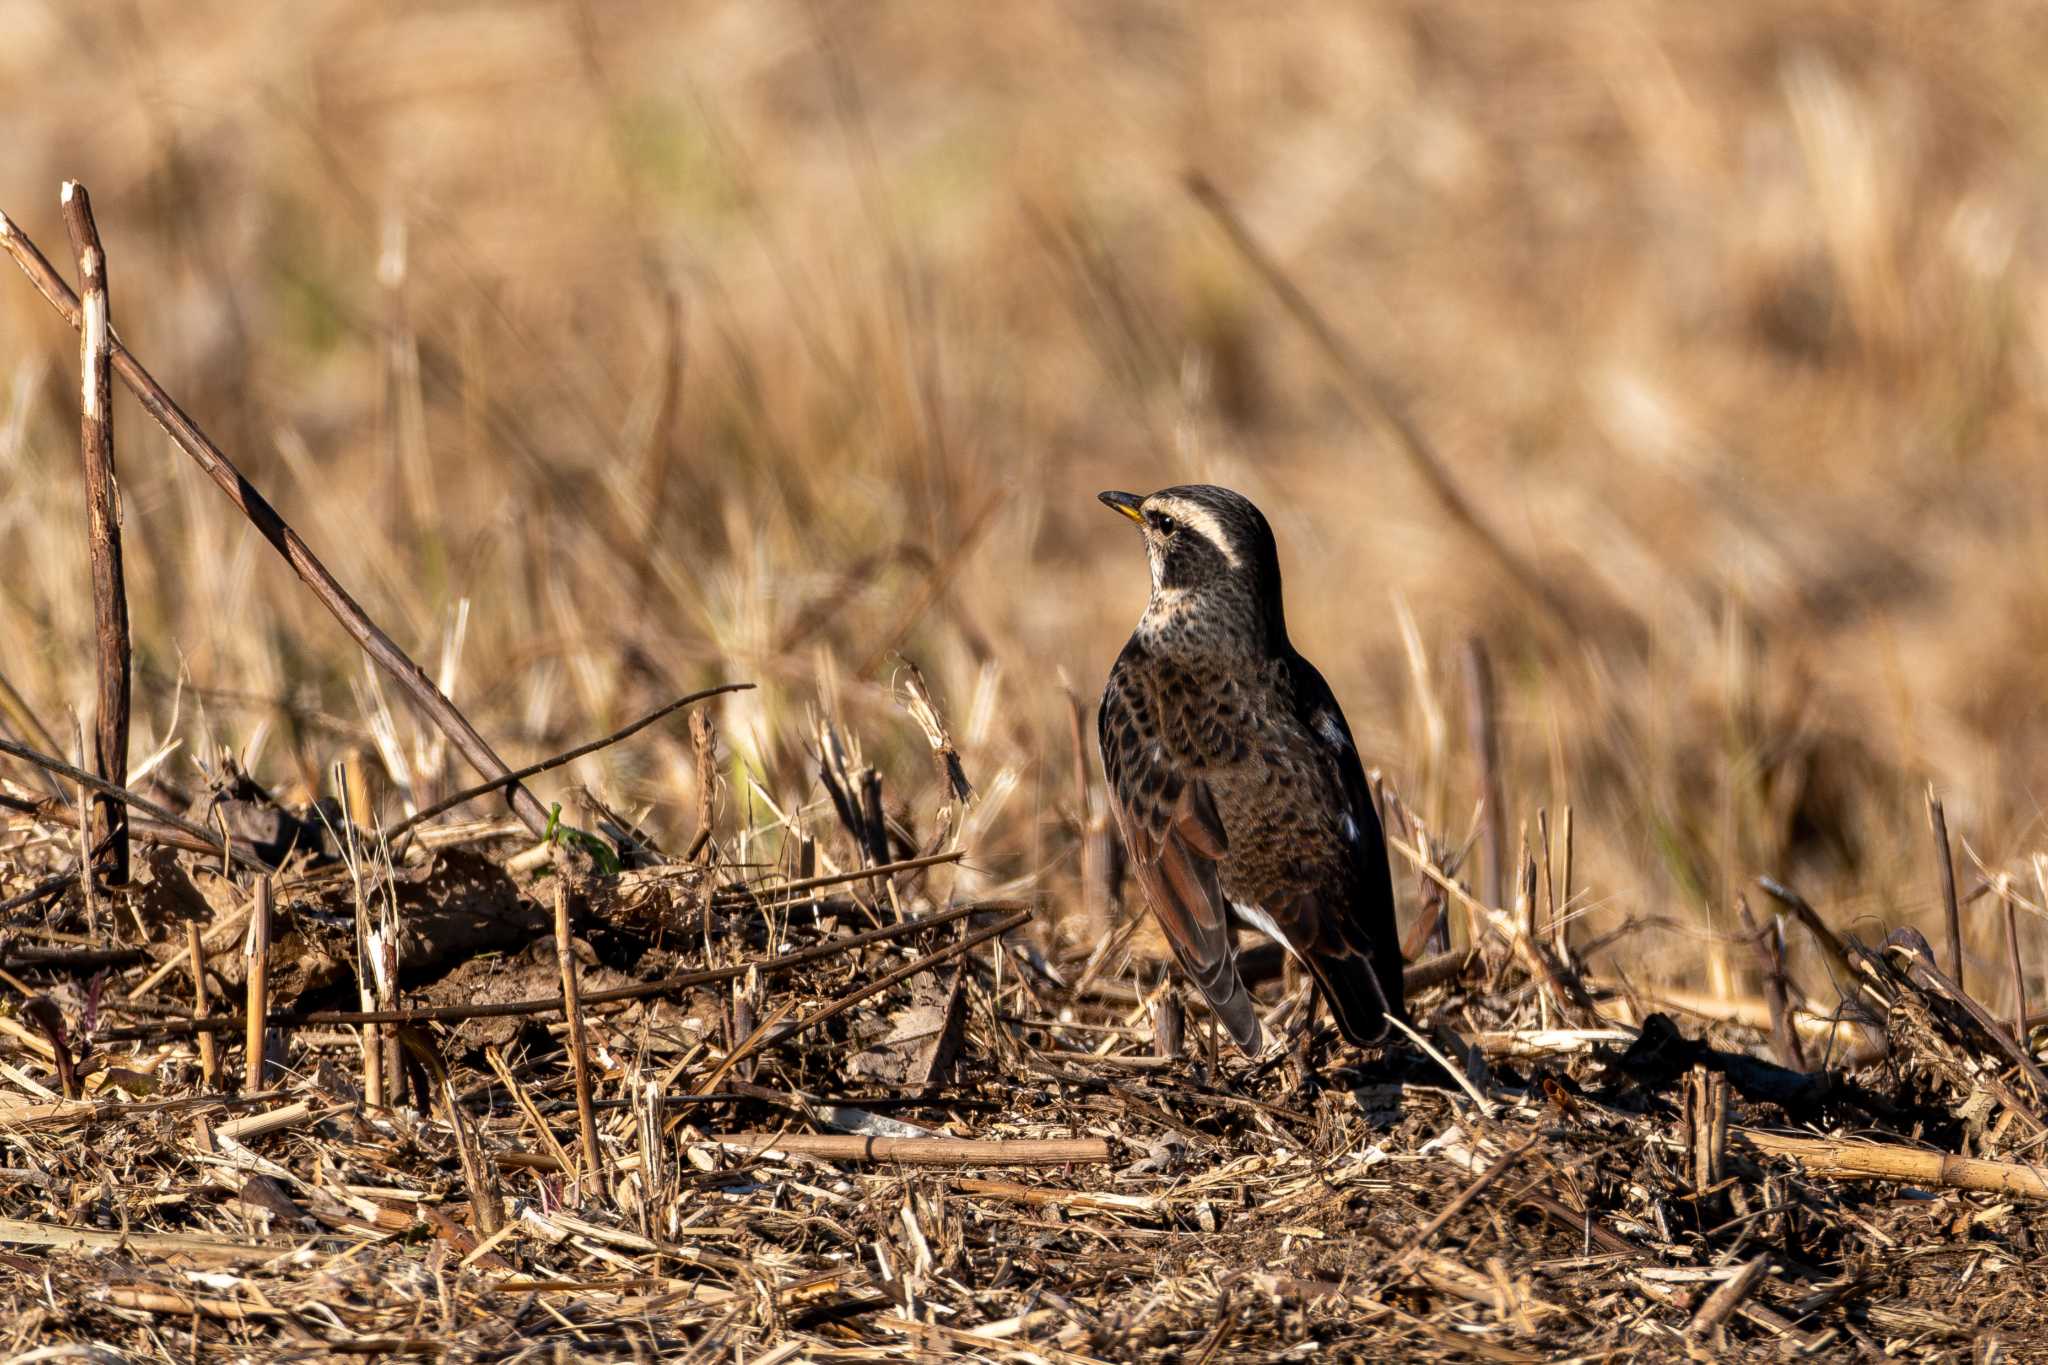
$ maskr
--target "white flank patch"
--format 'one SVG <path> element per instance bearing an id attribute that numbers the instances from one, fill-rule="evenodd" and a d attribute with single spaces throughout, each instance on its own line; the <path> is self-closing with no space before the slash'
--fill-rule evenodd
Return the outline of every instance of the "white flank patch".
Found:
<path id="1" fill-rule="evenodd" d="M 1360 838 L 1360 830 L 1354 818 L 1348 812 L 1343 815 L 1341 825 L 1343 836 L 1350 843 L 1357 843 Z"/>
<path id="2" fill-rule="evenodd" d="M 1314 723 L 1317 730 L 1329 743 L 1340 750 L 1349 749 L 1350 743 L 1334 713 L 1327 709 L 1317 711 Z"/>
<path id="3" fill-rule="evenodd" d="M 1287 950 L 1290 955 L 1300 961 L 1300 955 L 1281 932 L 1272 917 L 1260 908 L 1233 899 L 1230 903 L 1233 910 L 1248 923 Z"/>

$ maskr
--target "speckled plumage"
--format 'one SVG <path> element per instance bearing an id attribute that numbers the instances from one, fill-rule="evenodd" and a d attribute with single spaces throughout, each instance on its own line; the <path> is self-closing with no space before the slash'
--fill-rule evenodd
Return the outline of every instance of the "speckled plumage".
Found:
<path id="1" fill-rule="evenodd" d="M 1274 538 L 1253 504 L 1225 488 L 1189 484 L 1145 496 L 1104 493 L 1101 500 L 1142 525 L 1154 582 L 1147 610 L 1111 670 L 1099 714 L 1098 733 L 1113 809 L 1139 881 L 1179 961 L 1243 1048 L 1256 1051 L 1262 1031 L 1236 967 L 1232 923 L 1250 924 L 1274 935 L 1313 974 L 1345 1037 L 1362 1045 L 1384 1036 L 1386 1015 L 1402 1013 L 1402 963 L 1382 834 L 1348 725 L 1322 676 L 1287 640 Z"/>

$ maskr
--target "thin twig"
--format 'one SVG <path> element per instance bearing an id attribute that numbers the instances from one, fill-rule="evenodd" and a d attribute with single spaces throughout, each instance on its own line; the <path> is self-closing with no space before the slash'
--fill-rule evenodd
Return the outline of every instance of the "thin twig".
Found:
<path id="1" fill-rule="evenodd" d="M 888 877 L 901 872 L 961 861 L 967 856 L 963 848 L 891 862 L 886 862 L 835 874 L 825 874 L 757 887 L 733 888 L 724 895 L 754 901 L 766 896 L 782 896 L 850 882 Z"/>
<path id="2" fill-rule="evenodd" d="M 136 793 L 100 778 L 76 766 L 0 736 L 0 752 L 16 757 L 141 811 L 198 841 L 200 849 L 218 850 L 222 845 L 217 835 Z M 233 859 L 258 872 L 270 871 L 269 865 L 239 848 L 233 848 Z"/>
<path id="3" fill-rule="evenodd" d="M 1017 912 L 944 948 L 935 951 L 823 1007 L 776 1036 L 773 1041 L 780 1043 L 793 1039 L 903 981 L 963 954 L 1031 920 L 1032 912 L 1027 909 Z M 729 1071 L 736 1063 L 765 1045 L 776 1021 L 770 1020 L 755 1030 L 752 1035 L 723 1059 L 714 1073 L 714 1078 Z"/>
<path id="4" fill-rule="evenodd" d="M 1792 1025 L 1789 997 L 1789 984 L 1775 923 L 1760 930 L 1744 897 L 1739 894 L 1736 898 L 1737 916 L 1744 932 L 1749 937 L 1758 958 L 1764 995 L 1770 1013 L 1772 1038 L 1781 1063 L 1794 1071 L 1805 1072 L 1806 1066 L 1796 1029 Z"/>
<path id="5" fill-rule="evenodd" d="M 392 843 L 419 825 L 468 801 L 494 792 L 623 741 L 681 708 L 725 693 L 755 688 L 754 682 L 722 684 L 687 695 L 670 702 L 613 733 L 459 791 L 397 822 L 385 835 Z"/>
<path id="6" fill-rule="evenodd" d="M 67 871 L 46 879 L 25 891 L 0 902 L 0 913 L 5 913 L 58 894 L 76 878 L 77 871 Z"/>
<path id="7" fill-rule="evenodd" d="M 1398 1263 L 1415 1251 L 1425 1248 L 1442 1229 L 1518 1163 L 1520 1159 L 1544 1140 L 1544 1134 L 1539 1130 L 1499 1158 L 1421 1228 L 1395 1253 L 1393 1259 Z"/>
<path id="8" fill-rule="evenodd" d="M 1814 907 L 1790 887 L 1768 876 L 1758 876 L 1755 881 L 1759 887 L 1794 913 L 1824 951 L 1836 973 L 1836 985 L 1846 987 L 1858 978 L 1840 938 L 1823 921 Z"/>
<path id="9" fill-rule="evenodd" d="M 1443 1070 L 1475 1104 L 1482 1115 L 1488 1118 L 1494 1117 L 1495 1107 L 1478 1089 L 1470 1077 L 1461 1069 L 1453 1064 L 1443 1053 L 1403 1020 L 1389 1014 L 1387 1022 L 1404 1034 Z"/>

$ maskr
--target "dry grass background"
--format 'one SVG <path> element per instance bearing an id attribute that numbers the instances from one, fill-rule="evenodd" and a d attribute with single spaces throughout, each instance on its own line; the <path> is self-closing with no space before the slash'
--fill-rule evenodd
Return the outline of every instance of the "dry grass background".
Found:
<path id="1" fill-rule="evenodd" d="M 763 684 L 722 706 L 726 810 L 755 821 L 811 801 L 810 716 L 841 715 L 929 825 L 930 763 L 895 694 L 896 651 L 925 668 L 983 793 L 969 844 L 989 881 L 1034 878 L 1069 906 L 1076 869 L 1067 694 L 1092 696 L 1144 597 L 1140 556 L 1094 491 L 1213 479 L 1259 500 L 1279 531 L 1296 640 L 1329 674 L 1373 763 L 1455 840 L 1475 800 L 1457 669 L 1463 639 L 1483 635 L 1500 670 L 1510 819 L 1571 803 L 1595 915 L 1725 926 L 1730 897 L 1759 871 L 1793 879 L 1837 921 L 1933 922 L 1926 781 L 1987 867 L 2020 869 L 2042 843 L 2048 542 L 2037 440 L 2048 406 L 2048 114 L 2039 94 L 2048 30 L 2020 7 L 1806 1 L 1768 6 L 1414 4 L 939 6 L 843 4 L 57 5 L 0 4 L 0 207 L 56 252 L 58 181 L 87 182 L 108 244 L 116 328 L 337 571 L 515 763 L 612 727 L 671 695 L 726 678 Z M 138 668 L 138 754 L 177 728 L 173 777 L 225 744 L 281 788 L 316 789 L 339 752 L 374 749 L 378 706 L 357 652 L 230 509 L 124 396 L 116 409 Z M 0 285 L 0 669 L 43 718 L 90 712 L 92 628 L 77 468 L 73 340 L 24 282 Z M 1488 516 L 1586 610 L 1569 637 L 1545 625 L 1385 443 L 1352 422 L 1334 377 L 1180 186 L 1192 166 L 1218 182 L 1328 316 L 1398 390 Z M 583 784 L 662 830 L 687 830 L 696 791 L 681 726 L 588 759 L 543 794 Z M 387 812 L 470 780 L 398 716 Z M 1710 959 L 1675 929 L 1627 939 L 1630 971 L 1686 982 Z M 1987 965 L 1997 941 L 1983 912 L 1969 939 Z"/>

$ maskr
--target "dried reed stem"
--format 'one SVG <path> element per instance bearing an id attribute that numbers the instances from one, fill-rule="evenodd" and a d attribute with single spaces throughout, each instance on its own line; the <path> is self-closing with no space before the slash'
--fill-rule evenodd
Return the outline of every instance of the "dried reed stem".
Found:
<path id="1" fill-rule="evenodd" d="M 1568 803 L 1563 809 L 1561 826 L 1562 852 L 1559 903 L 1563 913 L 1559 918 L 1553 920 L 1553 940 L 1561 962 L 1568 966 L 1572 963 L 1569 924 L 1571 913 L 1574 868 L 1573 809 Z"/>
<path id="2" fill-rule="evenodd" d="M 356 642 L 403 689 L 421 711 L 479 773 L 497 782 L 506 781 L 509 768 L 423 670 L 369 617 L 300 536 L 120 342 L 112 340 L 112 367 L 143 407 L 249 520 Z M 39 291 L 74 329 L 84 325 L 80 303 L 35 245 L 4 216 L 0 214 L 0 242 Z M 549 814 L 525 788 L 513 782 L 506 793 L 510 807 L 535 838 L 545 837 Z"/>
<path id="3" fill-rule="evenodd" d="M 2026 1009 L 2026 988 L 2019 942 L 2016 896 L 2012 892 L 2010 874 L 2000 873 L 1995 882 L 1996 891 L 2002 904 L 2006 947 L 2013 999 L 2012 1010 L 2012 1032 L 2015 1043 L 2025 1050 L 2027 1044 Z"/>
<path id="4" fill-rule="evenodd" d="M 465 1190 L 469 1193 L 472 1221 L 479 1237 L 489 1239 L 503 1227 L 503 1212 L 495 1165 L 485 1157 L 477 1132 L 464 1106 L 453 1077 L 433 1044 L 416 1029 L 399 1029 L 400 1045 L 415 1059 L 426 1074 L 456 1144 Z"/>
<path id="5" fill-rule="evenodd" d="M 386 832 L 386 839 L 392 841 L 427 821 L 468 801 L 498 791 L 527 778 L 566 764 L 591 753 L 621 742 L 685 706 L 729 692 L 752 689 L 756 684 L 743 682 L 720 684 L 676 699 L 605 736 L 461 790 L 400 821 Z"/>
<path id="6" fill-rule="evenodd" d="M 185 924 L 188 962 L 193 979 L 194 1017 L 205 1017 L 209 1005 L 205 971 L 205 953 L 200 929 L 196 921 L 188 920 Z M 219 1087 L 219 1062 L 217 1041 L 212 1033 L 201 1033 L 197 1045 L 203 1085 L 208 1091 Z"/>
<path id="7" fill-rule="evenodd" d="M 1488 907 L 1502 908 L 1506 861 L 1505 831 L 1494 681 L 1488 652 L 1483 640 L 1475 635 L 1467 640 L 1463 656 L 1466 687 L 1468 728 L 1477 770 L 1477 782 L 1483 805 L 1484 872 L 1478 884 L 1480 900 Z M 1480 936 L 1475 929 L 1469 941 L 1476 943 Z"/>
<path id="8" fill-rule="evenodd" d="M 1845 1179 L 1871 1179 L 2020 1196 L 2033 1199 L 2048 1199 L 2048 1180 L 2036 1166 L 1970 1158 L 1893 1144 L 1826 1138 L 1800 1138 L 1745 1128 L 1737 1131 L 1742 1141 L 1763 1154 L 1796 1158 L 1810 1174 Z"/>
<path id="9" fill-rule="evenodd" d="M 1695 1192 L 1703 1194 L 1718 1184 L 1723 1177 L 1728 1126 L 1728 1087 L 1726 1074 L 1696 1064 L 1686 1074 L 1683 1099 L 1684 1121 L 1683 1144 L 1689 1158 L 1688 1174 Z"/>
<path id="10" fill-rule="evenodd" d="M 1151 1010 L 1154 1055 L 1164 1059 L 1177 1060 L 1184 1054 L 1185 1016 L 1174 983 L 1170 979 Z"/>
<path id="11" fill-rule="evenodd" d="M 247 990 L 244 1094 L 262 1090 L 265 1072 L 269 958 L 271 942 L 272 882 L 266 874 L 257 880 L 247 939 Z"/>
<path id="12" fill-rule="evenodd" d="M 145 812 L 196 841 L 198 851 L 218 851 L 222 846 L 220 837 L 150 800 L 67 762 L 0 736 L 0 752 L 19 758 L 51 773 L 73 781 L 95 793 Z M 258 872 L 270 870 L 268 865 L 240 848 L 233 848 L 230 854 L 234 860 Z"/>
<path id="13" fill-rule="evenodd" d="M 130 712 L 131 650 L 125 588 L 111 402 L 109 296 L 105 255 L 84 186 L 67 180 L 61 190 L 63 214 L 78 262 L 82 303 L 80 335 L 81 385 L 81 450 L 85 483 L 98 662 L 94 765 L 99 776 L 116 787 L 125 786 Z M 129 873 L 129 839 L 126 807 L 102 794 L 95 801 L 95 843 L 105 839 L 100 869 L 111 884 L 126 883 Z"/>
<path id="14" fill-rule="evenodd" d="M 1835 973 L 1838 986 L 1845 986 L 1858 978 L 1842 941 L 1822 920 L 1817 910 L 1798 893 L 1785 884 L 1766 876 L 1758 876 L 1755 881 L 1761 889 L 1793 912 L 1822 949 Z"/>
<path id="15" fill-rule="evenodd" d="M 561 1009 L 568 1028 L 567 1044 L 572 1065 L 583 1164 L 578 1183 L 579 1192 L 602 1188 L 602 1154 L 598 1141 L 577 967 L 570 930 L 568 887 L 558 883 L 555 900 L 554 932 L 562 982 Z"/>
<path id="16" fill-rule="evenodd" d="M 711 1141 L 747 1149 L 753 1152 L 778 1151 L 839 1161 L 883 1162 L 935 1166 L 1038 1166 L 1080 1163 L 1103 1164 L 1113 1159 L 1109 1141 L 1101 1138 L 1059 1139 L 1000 1139 L 902 1138 L 830 1134 L 822 1135 L 752 1132 L 710 1136 Z"/>
<path id="17" fill-rule="evenodd" d="M 1956 890 L 1952 854 L 1943 807 L 1930 783 L 1926 790 L 1925 797 L 1929 822 L 1936 845 L 1936 862 L 1945 913 L 1946 959 L 1947 973 L 1960 992 L 1965 989 L 1958 899 Z"/>
<path id="18" fill-rule="evenodd" d="M 708 711 L 699 710 L 692 713 L 689 723 L 697 788 L 696 796 L 697 828 L 686 861 L 694 861 L 711 847 L 714 831 L 717 778 L 716 739 L 715 731 Z"/>
<path id="19" fill-rule="evenodd" d="M 1695 1340 L 1714 1335 L 1742 1305 L 1769 1268 L 1772 1255 L 1765 1253 L 1746 1262 L 1708 1297 L 1687 1327 L 1686 1335 Z"/>
<path id="20" fill-rule="evenodd" d="M 1770 1015 L 1772 1037 L 1779 1061 L 1790 1069 L 1803 1072 L 1806 1065 L 1796 1030 L 1791 1022 L 1789 981 L 1786 974 L 1781 941 L 1771 926 L 1759 928 L 1744 896 L 1737 894 L 1736 905 L 1738 919 L 1758 958 L 1764 996 Z"/>
<path id="21" fill-rule="evenodd" d="M 383 1109 L 388 1103 L 386 1079 L 384 1025 L 372 1023 L 361 1026 L 360 1042 L 363 1073 L 363 1097 L 365 1106 L 372 1110 Z M 366 998 L 366 1003 L 383 1003 L 374 999 L 374 967 L 369 959 L 367 950 L 359 950 L 364 938 L 359 934 L 359 949 L 357 965 L 360 997 Z M 360 921 L 364 913 L 359 903 L 358 916 Z M 394 1074 L 393 1081 L 401 1078 Z"/>

